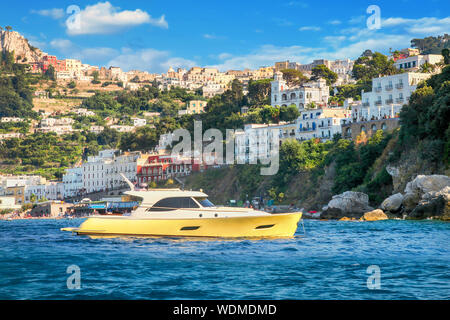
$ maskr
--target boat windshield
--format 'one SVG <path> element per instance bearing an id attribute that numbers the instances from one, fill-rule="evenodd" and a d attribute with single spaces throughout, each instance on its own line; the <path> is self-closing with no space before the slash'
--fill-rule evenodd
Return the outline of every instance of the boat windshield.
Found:
<path id="1" fill-rule="evenodd" d="M 203 207 L 215 207 L 215 205 L 210 201 L 206 198 L 195 198 L 202 206 Z"/>

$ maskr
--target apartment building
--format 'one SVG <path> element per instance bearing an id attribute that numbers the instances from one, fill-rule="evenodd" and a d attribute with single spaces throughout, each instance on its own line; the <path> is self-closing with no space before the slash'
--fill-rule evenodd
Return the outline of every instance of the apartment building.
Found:
<path id="1" fill-rule="evenodd" d="M 0 117 L 0 122 L 3 123 L 14 123 L 26 121 L 25 120 L 24 118 L 12 117 L 2 117 L 1 119 Z"/>
<path id="2" fill-rule="evenodd" d="M 244 129 L 235 133 L 235 159 L 237 163 L 242 164 L 247 163 L 256 164 L 260 160 L 268 159 L 276 153 L 278 153 L 280 141 L 280 135 L 279 124 L 246 124 Z"/>
<path id="3" fill-rule="evenodd" d="M 403 104 L 408 103 L 410 96 L 416 89 L 419 83 L 429 78 L 432 74 L 407 72 L 404 73 L 372 79 L 372 92 L 362 92 L 362 104 L 361 108 L 355 108 L 352 117 L 356 121 L 365 121 L 386 118 L 390 118 L 397 117 Z"/>
<path id="4" fill-rule="evenodd" d="M 406 57 L 401 59 L 397 59 L 394 64 L 396 68 L 401 70 L 405 70 L 409 72 L 414 72 L 418 71 L 423 64 L 427 63 L 433 65 L 439 63 L 443 61 L 443 56 L 438 54 L 428 54 L 426 55 L 415 55 Z"/>
<path id="5" fill-rule="evenodd" d="M 295 132 L 295 138 L 300 141 L 308 140 L 318 138 L 324 141 L 332 139 L 335 134 L 341 133 L 341 125 L 351 122 L 351 110 L 344 108 L 322 108 L 320 109 L 310 109 L 301 111 L 299 118 L 295 122 L 296 129 Z"/>
<path id="6" fill-rule="evenodd" d="M 80 60 L 72 59 L 66 59 L 65 62 L 66 66 L 66 70 L 64 71 L 67 71 L 73 75 L 73 74 L 77 74 L 82 72 L 82 64 Z"/>
<path id="7" fill-rule="evenodd" d="M 202 113 L 204 112 L 207 105 L 207 101 L 199 100 L 191 100 L 186 103 L 186 108 L 185 110 L 181 110 L 177 113 L 180 115 L 189 114 L 197 114 Z"/>
<path id="8" fill-rule="evenodd" d="M 90 156 L 87 161 L 81 165 L 83 176 L 83 189 L 88 193 L 123 187 L 125 183 L 120 175 L 120 173 L 124 174 L 130 181 L 136 182 L 137 164 L 137 160 L 141 157 L 141 152 L 125 152 L 121 153 L 117 150 L 111 150 L 101 150 L 97 156 Z"/>
<path id="9" fill-rule="evenodd" d="M 75 167 L 66 169 L 66 173 L 64 174 L 62 179 L 63 187 L 63 192 L 64 198 L 74 197 L 82 193 L 84 187 L 83 178 L 83 167 Z"/>
<path id="10" fill-rule="evenodd" d="M 193 166 L 192 161 L 178 161 L 179 159 L 175 156 L 167 154 L 153 154 L 149 155 L 144 155 L 139 159 L 137 169 L 137 180 L 138 184 L 148 184 L 148 183 L 160 181 L 175 177 L 188 175 L 192 172 Z"/>
<path id="11" fill-rule="evenodd" d="M 271 91 L 271 106 L 288 106 L 293 104 L 298 107 L 299 110 L 303 110 L 313 103 L 319 106 L 326 106 L 329 98 L 329 88 L 323 78 L 316 81 L 306 83 L 300 86 L 289 87 L 283 78 L 283 74 L 280 72 L 276 72 L 273 80 L 271 83 L 272 90 Z"/>

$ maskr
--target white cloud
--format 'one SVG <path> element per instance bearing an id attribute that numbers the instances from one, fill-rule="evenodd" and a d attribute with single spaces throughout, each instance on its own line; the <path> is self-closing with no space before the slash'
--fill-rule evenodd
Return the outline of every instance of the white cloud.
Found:
<path id="1" fill-rule="evenodd" d="M 348 23 L 351 24 L 359 24 L 363 22 L 367 19 L 367 17 L 363 15 L 359 15 L 361 16 L 354 16 L 349 19 Z"/>
<path id="2" fill-rule="evenodd" d="M 273 18 L 272 20 L 279 26 L 283 27 L 292 26 L 293 24 L 292 22 L 286 19 L 282 18 Z"/>
<path id="3" fill-rule="evenodd" d="M 435 35 L 447 33 L 450 33 L 450 17 L 440 19 L 433 17 L 425 17 L 417 19 L 412 19 L 397 17 L 393 17 L 382 20 L 381 24 L 382 28 L 399 27 L 403 27 L 405 31 L 412 34 L 425 35 Z"/>
<path id="4" fill-rule="evenodd" d="M 125 71 L 134 69 L 145 70 L 149 72 L 157 73 L 166 72 L 169 67 L 177 68 L 176 67 L 190 68 L 196 65 L 195 61 L 179 57 L 172 57 L 168 51 L 162 51 L 149 48 L 136 51 L 128 48 L 123 48 L 121 54 L 109 61 L 108 65 L 121 67 Z"/>
<path id="5" fill-rule="evenodd" d="M 285 6 L 294 7 L 308 8 L 309 7 L 308 3 L 297 1 L 291 1 L 287 3 L 286 2 Z"/>
<path id="6" fill-rule="evenodd" d="M 315 49 L 298 46 L 294 46 L 280 47 L 272 45 L 264 45 L 246 55 L 234 56 L 228 53 L 223 53 L 217 56 L 221 63 L 212 66 L 215 67 L 222 71 L 225 71 L 235 69 L 245 69 L 247 68 L 252 69 L 264 66 L 272 65 L 277 61 L 289 60 L 306 63 L 310 57 L 310 52 Z"/>
<path id="7" fill-rule="evenodd" d="M 222 36 L 218 36 L 214 34 L 205 34 L 202 36 L 206 39 L 223 39 L 226 38 Z"/>
<path id="8" fill-rule="evenodd" d="M 120 8 L 112 6 L 110 2 L 100 2 L 96 4 L 88 6 L 73 17 L 66 20 L 66 30 L 69 35 L 98 34 L 111 34 L 127 28 L 145 24 L 149 24 L 158 27 L 168 29 L 168 24 L 163 14 L 160 18 L 153 18 L 146 12 L 139 9 L 132 11 L 128 10 L 120 11 Z M 74 21 L 79 21 L 79 23 L 74 23 Z"/>
<path id="9" fill-rule="evenodd" d="M 328 22 L 329 24 L 334 25 L 340 25 L 342 22 L 339 20 L 332 20 Z"/>
<path id="10" fill-rule="evenodd" d="M 300 27 L 299 30 L 300 31 L 320 31 L 321 29 L 320 27 L 316 26 L 302 26 L 304 27 Z"/>
<path id="11" fill-rule="evenodd" d="M 31 11 L 31 13 L 37 14 L 42 16 L 49 17 L 56 20 L 63 18 L 65 15 L 65 13 L 63 9 L 58 8 L 54 8 L 52 9 L 34 10 Z"/>
<path id="12" fill-rule="evenodd" d="M 84 61 L 92 59 L 96 60 L 103 59 L 110 59 L 120 53 L 118 51 L 112 48 L 102 47 L 86 48 L 82 48 L 76 45 L 67 39 L 55 39 L 50 42 L 50 46 L 58 51 L 62 54 L 69 58 L 79 59 Z"/>

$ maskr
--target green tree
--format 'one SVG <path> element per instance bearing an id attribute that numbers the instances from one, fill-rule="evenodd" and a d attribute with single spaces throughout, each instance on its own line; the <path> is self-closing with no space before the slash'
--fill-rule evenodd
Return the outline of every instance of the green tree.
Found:
<path id="1" fill-rule="evenodd" d="M 393 65 L 394 61 L 390 59 L 386 56 L 378 52 L 374 52 L 371 56 L 361 55 L 355 62 L 352 72 L 354 78 L 363 82 L 370 83 L 372 79 L 380 76 L 391 75 L 399 73 L 399 71 Z"/>
<path id="2" fill-rule="evenodd" d="M 319 78 L 323 78 L 325 79 L 328 86 L 330 86 L 334 83 L 335 83 L 338 78 L 338 75 L 334 72 L 322 64 L 322 65 L 315 66 L 312 70 L 312 75 L 311 79 L 314 80 L 318 80 Z"/>
<path id="3" fill-rule="evenodd" d="M 248 95 L 249 103 L 254 106 L 259 106 L 267 104 L 270 104 L 271 87 L 271 83 L 272 79 L 264 79 L 255 81 L 250 79 L 248 86 Z"/>
<path id="4" fill-rule="evenodd" d="M 282 72 L 284 80 L 286 80 L 287 84 L 291 86 L 294 85 L 298 85 L 302 83 L 307 81 L 308 79 L 301 71 L 293 69 L 283 69 L 279 71 Z"/>
<path id="5" fill-rule="evenodd" d="M 70 81 L 72 82 L 69 82 L 67 86 L 69 89 L 73 89 L 77 87 L 75 86 L 77 86 L 75 81 Z"/>
<path id="6" fill-rule="evenodd" d="M 448 65 L 449 63 L 450 65 L 450 50 L 447 48 L 446 48 L 442 50 L 441 53 L 444 58 L 444 64 Z"/>
<path id="7" fill-rule="evenodd" d="M 46 78 L 54 81 L 56 80 L 56 73 L 54 67 L 51 65 L 49 65 L 49 66 L 45 73 Z"/>

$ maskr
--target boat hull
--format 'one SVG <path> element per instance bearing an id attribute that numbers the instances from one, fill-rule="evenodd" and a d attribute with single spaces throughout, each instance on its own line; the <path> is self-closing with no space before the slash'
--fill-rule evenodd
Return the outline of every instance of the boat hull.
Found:
<path id="1" fill-rule="evenodd" d="M 125 217 L 90 217 L 78 228 L 68 228 L 64 230 L 75 232 L 80 235 L 95 235 L 99 236 L 103 235 L 107 236 L 116 235 L 143 236 L 164 236 L 187 237 L 242 238 L 285 237 L 291 237 L 296 233 L 298 223 L 301 218 L 302 213 L 291 213 L 287 214 L 279 214 L 263 216 L 252 216 L 219 218 L 189 219 L 157 219 Z"/>

